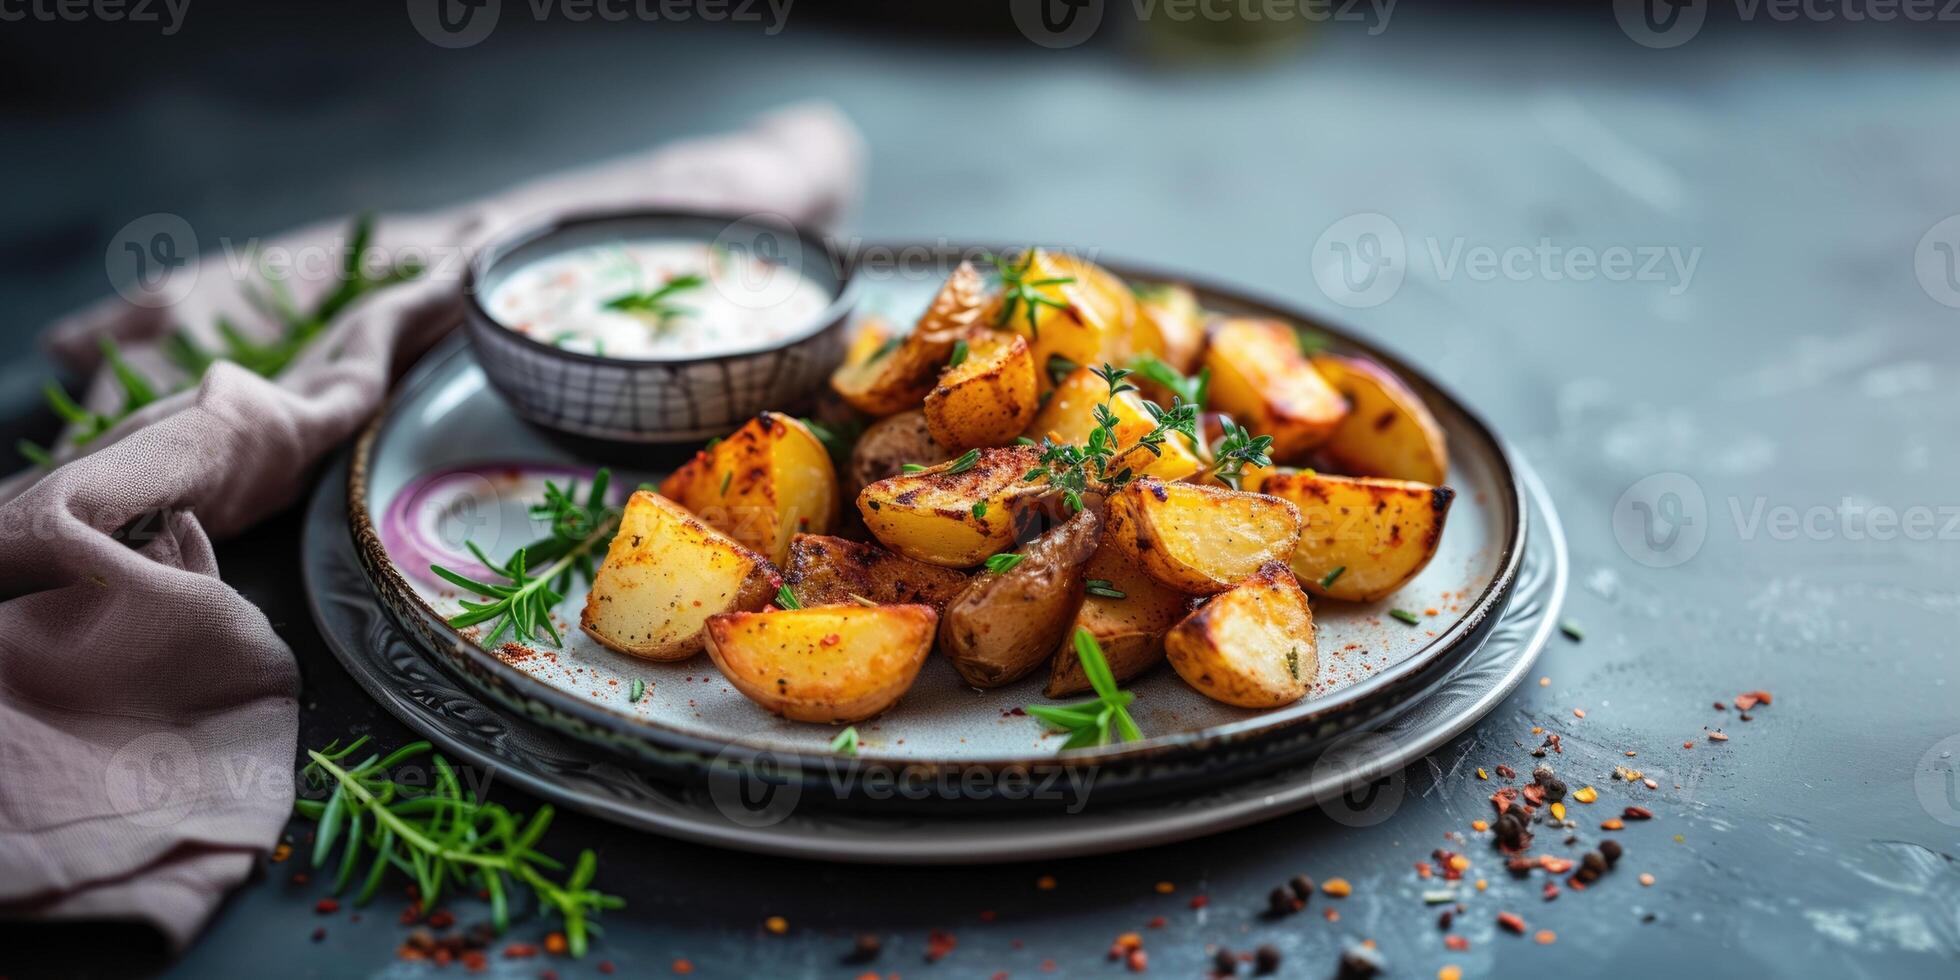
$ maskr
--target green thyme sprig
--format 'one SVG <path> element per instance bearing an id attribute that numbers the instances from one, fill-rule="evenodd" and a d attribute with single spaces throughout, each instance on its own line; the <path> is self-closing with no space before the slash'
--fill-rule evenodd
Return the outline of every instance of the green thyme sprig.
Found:
<path id="1" fill-rule="evenodd" d="M 685 274 L 668 280 L 656 289 L 629 292 L 602 303 L 603 308 L 636 315 L 651 320 L 657 330 L 665 330 L 675 318 L 696 312 L 691 308 L 673 304 L 670 299 L 677 294 L 704 286 L 708 280 L 699 274 Z"/>
<path id="2" fill-rule="evenodd" d="M 1045 306 L 1057 309 L 1065 309 L 1067 304 L 1040 291 L 1045 287 L 1075 283 L 1074 277 L 1049 277 L 1030 279 L 1036 250 L 1030 247 L 1021 251 L 1021 260 L 1018 268 L 1002 256 L 988 256 L 994 264 L 1002 293 L 1002 301 L 994 323 L 995 327 L 1006 327 L 1014 318 L 1018 311 L 1023 313 L 1031 336 L 1039 338 L 1038 314 L 1041 307 Z"/>
<path id="3" fill-rule="evenodd" d="M 267 275 L 264 289 L 243 285 L 243 296 L 254 309 L 279 327 L 278 336 L 260 342 L 249 339 L 228 318 L 220 317 L 214 322 L 222 347 L 207 350 L 180 327 L 162 342 L 161 350 L 189 379 L 177 391 L 194 385 L 213 362 L 231 361 L 263 377 L 277 376 L 352 303 L 363 295 L 419 276 L 424 269 L 420 262 L 404 261 L 374 273 L 361 261 L 372 240 L 374 220 L 369 213 L 356 217 L 335 289 L 323 295 L 310 309 L 300 309 L 283 280 Z M 161 397 L 154 387 L 127 364 L 113 340 L 101 340 L 103 354 L 121 393 L 121 405 L 109 413 L 92 412 L 75 403 L 52 378 L 43 385 L 49 407 L 70 426 L 69 446 L 82 448 L 142 407 Z M 16 447 L 28 461 L 47 468 L 55 464 L 55 451 L 22 439 Z"/>
<path id="4" fill-rule="evenodd" d="M 1113 741 L 1139 741 L 1144 737 L 1127 710 L 1135 695 L 1119 689 L 1098 642 L 1087 629 L 1078 627 L 1073 635 L 1073 645 L 1086 676 L 1097 695 L 1094 699 L 1067 706 L 1028 705 L 1025 711 L 1054 728 L 1071 733 L 1061 747 L 1063 751 L 1105 745 Z"/>
<path id="5" fill-rule="evenodd" d="M 1138 389 L 1126 380 L 1133 372 L 1106 363 L 1092 372 L 1104 381 L 1108 392 L 1103 402 L 1092 407 L 1095 424 L 1082 444 L 1058 443 L 1044 436 L 1039 464 L 1024 475 L 1025 482 L 1045 479 L 1062 494 L 1072 511 L 1079 512 L 1083 506 L 1082 495 L 1092 489 L 1113 490 L 1134 479 L 1135 470 L 1123 462 L 1140 449 L 1160 458 L 1164 442 L 1175 432 L 1195 440 L 1198 408 L 1174 396 L 1172 408 L 1165 409 L 1150 401 L 1142 402 L 1154 420 L 1153 428 L 1129 447 L 1119 450 L 1117 432 L 1119 421 L 1111 406 L 1116 396 Z"/>
<path id="6" fill-rule="evenodd" d="M 1240 489 L 1245 466 L 1264 467 L 1272 465 L 1270 454 L 1274 438 L 1270 435 L 1252 436 L 1248 430 L 1237 424 L 1228 416 L 1220 415 L 1222 435 L 1213 450 L 1212 475 L 1235 490 Z"/>
<path id="7" fill-rule="evenodd" d="M 799 610 L 805 607 L 787 584 L 779 587 L 774 600 L 776 605 L 782 610 Z"/>
<path id="8" fill-rule="evenodd" d="M 482 565 L 509 581 L 503 584 L 482 582 L 432 563 L 430 571 L 447 581 L 489 601 L 460 600 L 464 611 L 447 621 L 458 629 L 493 620 L 492 628 L 481 642 L 486 647 L 494 647 L 509 630 L 520 643 L 537 640 L 541 629 L 557 645 L 564 643 L 549 615 L 579 579 L 590 581 L 596 573 L 596 554 L 608 546 L 618 527 L 621 512 L 607 501 L 609 469 L 598 470 L 586 499 L 581 503 L 575 479 L 562 488 L 547 480 L 544 502 L 531 506 L 532 517 L 550 520 L 549 535 L 518 550 L 504 563 L 493 562 L 472 540 L 464 543 Z M 531 570 L 535 564 L 542 567 L 535 575 Z"/>
<path id="9" fill-rule="evenodd" d="M 589 887 L 596 872 L 596 854 L 586 849 L 562 882 L 553 877 L 566 866 L 536 849 L 552 820 L 554 809 L 544 805 L 527 820 L 499 804 L 469 798 L 451 764 L 426 741 L 413 742 L 383 756 L 377 753 L 351 765 L 347 760 L 370 739 L 366 735 L 341 748 L 337 740 L 320 750 L 310 750 L 300 776 L 312 787 L 332 790 L 326 801 L 296 800 L 295 814 L 318 822 L 310 863 L 317 869 L 326 868 L 336 844 L 344 845 L 334 869 L 334 894 L 343 893 L 359 877 L 356 905 L 372 900 L 391 868 L 414 880 L 421 907 L 432 908 L 447 888 L 488 894 L 494 926 L 500 933 L 509 927 L 511 895 L 519 885 L 530 888 L 539 907 L 555 913 L 562 921 L 570 953 L 580 957 L 589 949 L 589 935 L 599 930 L 588 919 L 602 910 L 623 908 L 624 900 Z M 409 784 L 390 775 L 397 766 L 427 753 L 434 776 L 429 785 Z"/>
<path id="10" fill-rule="evenodd" d="M 1207 403 L 1210 372 L 1209 367 L 1201 368 L 1197 374 L 1187 376 L 1153 354 L 1146 352 L 1134 358 L 1130 366 L 1136 374 L 1161 386 L 1188 404 L 1203 406 Z"/>

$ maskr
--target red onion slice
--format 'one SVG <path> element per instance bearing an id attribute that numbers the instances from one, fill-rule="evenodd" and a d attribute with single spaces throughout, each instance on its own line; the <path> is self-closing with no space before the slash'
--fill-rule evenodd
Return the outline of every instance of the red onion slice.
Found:
<path id="1" fill-rule="evenodd" d="M 596 472 L 594 468 L 550 463 L 494 462 L 453 466 L 423 474 L 410 481 L 394 496 L 381 519 L 377 533 L 389 558 L 403 572 L 431 585 L 445 584 L 428 570 L 431 564 L 438 564 L 471 578 L 495 576 L 472 556 L 463 541 L 472 538 L 485 552 L 498 560 L 541 534 L 528 531 L 511 537 L 523 540 L 487 540 L 481 536 L 482 524 L 499 528 L 499 509 L 514 501 L 526 507 L 543 500 L 543 483 L 549 479 L 562 484 L 575 479 L 582 499 Z M 618 499 L 616 480 L 609 496 Z M 466 532 L 473 527 L 477 528 L 476 536 Z"/>

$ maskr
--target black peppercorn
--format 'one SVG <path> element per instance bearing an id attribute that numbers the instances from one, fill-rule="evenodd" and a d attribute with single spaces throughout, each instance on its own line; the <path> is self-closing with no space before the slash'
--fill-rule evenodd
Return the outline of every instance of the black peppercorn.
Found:
<path id="1" fill-rule="evenodd" d="M 1219 976 L 1233 976 L 1237 973 L 1238 961 L 1236 955 L 1226 947 L 1221 946 L 1216 949 L 1213 955 L 1213 972 Z"/>
<path id="2" fill-rule="evenodd" d="M 878 936 L 867 933 L 856 936 L 851 952 L 846 956 L 846 961 L 852 963 L 868 963 L 875 959 L 881 954 L 882 944 Z"/>
<path id="3" fill-rule="evenodd" d="M 1314 883 L 1307 875 L 1296 875 L 1289 880 L 1289 885 L 1300 902 L 1304 904 L 1309 901 L 1314 889 Z"/>
<path id="4" fill-rule="evenodd" d="M 1269 913 L 1276 916 L 1290 914 L 1297 910 L 1296 901 L 1293 894 L 1287 887 L 1276 887 L 1269 893 Z"/>
<path id="5" fill-rule="evenodd" d="M 1587 852 L 1582 859 L 1582 869 L 1592 872 L 1595 877 L 1607 871 L 1610 863 L 1600 852 Z"/>
<path id="6" fill-rule="evenodd" d="M 1339 977 L 1343 980 L 1366 980 L 1384 972 L 1386 965 L 1385 960 L 1377 950 L 1363 945 L 1348 946 L 1343 952 L 1340 961 Z"/>
<path id="7" fill-rule="evenodd" d="M 1616 865 L 1623 853 L 1623 847 L 1618 841 L 1609 839 L 1601 843 L 1599 850 L 1609 868 Z"/>
<path id="8" fill-rule="evenodd" d="M 1263 944 L 1256 949 L 1254 961 L 1256 972 L 1261 975 L 1268 975 L 1278 971 L 1281 961 L 1281 955 L 1277 948 L 1269 944 Z"/>

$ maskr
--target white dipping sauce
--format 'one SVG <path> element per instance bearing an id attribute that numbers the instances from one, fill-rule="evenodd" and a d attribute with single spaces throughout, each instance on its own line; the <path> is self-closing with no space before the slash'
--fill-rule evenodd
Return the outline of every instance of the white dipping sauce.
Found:
<path id="1" fill-rule="evenodd" d="M 833 299 L 829 291 L 792 268 L 697 241 L 677 240 L 635 240 L 580 248 L 540 258 L 511 272 L 493 289 L 485 304 L 490 315 L 505 328 L 570 351 L 621 359 L 685 359 L 767 349 L 807 332 Z"/>

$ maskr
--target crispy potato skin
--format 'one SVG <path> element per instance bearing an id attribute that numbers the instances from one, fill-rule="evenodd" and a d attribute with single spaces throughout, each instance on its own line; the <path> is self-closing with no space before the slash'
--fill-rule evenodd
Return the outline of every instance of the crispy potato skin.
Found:
<path id="1" fill-rule="evenodd" d="M 933 440 L 923 411 L 911 410 L 880 419 L 866 428 L 853 448 L 850 464 L 853 497 L 866 486 L 902 473 L 905 464 L 932 466 L 958 455 Z"/>
<path id="2" fill-rule="evenodd" d="M 1094 513 L 1086 510 L 1020 549 L 1023 560 L 1004 574 L 981 572 L 947 605 L 939 627 L 939 646 L 970 685 L 984 689 L 1016 681 L 1043 664 L 1053 653 L 1060 638 L 1065 635 L 1084 594 L 1083 567 L 1095 551 L 1103 527 Z"/>
<path id="3" fill-rule="evenodd" d="M 1313 358 L 1311 364 L 1347 401 L 1351 410 L 1318 452 L 1332 467 L 1346 473 L 1439 485 L 1446 479 L 1448 468 L 1447 443 L 1442 429 L 1420 398 L 1393 374 L 1374 362 L 1324 353 Z"/>
<path id="4" fill-rule="evenodd" d="M 787 566 L 783 572 L 785 582 L 805 605 L 849 604 L 858 596 L 881 605 L 920 604 L 939 611 L 968 584 L 968 576 L 963 572 L 909 559 L 873 545 L 828 536 L 803 534 L 792 539 Z"/>
<path id="5" fill-rule="evenodd" d="M 766 411 L 723 440 L 700 452 L 660 484 L 661 494 L 694 512 L 706 522 L 777 563 L 787 556 L 789 541 L 797 533 L 826 533 L 833 526 L 838 508 L 836 474 L 827 449 L 804 425 L 787 415 Z"/>
<path id="6" fill-rule="evenodd" d="M 1256 574 L 1209 601 L 1171 629 L 1165 638 L 1166 656 L 1180 676 L 1200 693 L 1220 702 L 1248 708 L 1276 708 L 1296 701 L 1305 695 L 1318 671 L 1314 621 L 1306 597 L 1283 561 L 1264 564 Z"/>
<path id="7" fill-rule="evenodd" d="M 977 464 L 961 473 L 947 473 L 948 463 L 917 473 L 895 476 L 866 486 L 857 499 L 858 507 L 868 529 L 888 549 L 915 560 L 953 568 L 968 568 L 1009 547 L 1039 514 L 1045 484 L 1025 482 L 1024 476 L 1039 463 L 1039 451 L 1031 447 L 1015 446 L 980 450 Z M 986 503 L 984 515 L 973 514 L 976 503 Z"/>
<path id="8" fill-rule="evenodd" d="M 723 614 L 708 619 L 705 642 L 715 665 L 739 692 L 772 713 L 797 721 L 838 724 L 861 721 L 885 711 L 909 689 L 931 648 L 938 615 L 924 605 L 861 606 L 856 604 Z"/>
<path id="9" fill-rule="evenodd" d="M 675 502 L 642 489 L 630 497 L 622 515 L 621 524 L 596 575 L 580 619 L 583 631 L 611 650 L 652 660 L 671 661 L 686 659 L 702 649 L 704 623 L 714 613 L 762 608 L 781 584 L 776 568 L 765 558 L 704 523 Z"/>
<path id="10" fill-rule="evenodd" d="M 1164 634 L 1189 612 L 1190 597 L 1167 588 L 1148 576 L 1115 545 L 1106 529 L 1103 539 L 1083 570 L 1083 578 L 1108 581 L 1115 590 L 1125 594 L 1121 600 L 1086 593 L 1071 628 L 1063 632 L 1051 660 L 1051 672 L 1043 694 L 1051 698 L 1070 696 L 1093 690 L 1071 643 L 1076 629 L 1087 629 L 1097 640 L 1118 683 L 1139 675 L 1164 660 Z"/>
<path id="11" fill-rule="evenodd" d="M 1065 254 L 1036 249 L 1024 277 L 1028 281 L 1064 279 L 1073 280 L 1034 288 L 1060 306 L 1042 305 L 1036 312 L 1034 329 L 1029 326 L 1026 307 L 1017 305 L 1004 317 L 1005 297 L 997 293 L 989 303 L 982 323 L 1019 333 L 1029 340 L 1042 389 L 1048 388 L 1047 364 L 1056 355 L 1081 365 L 1118 364 L 1127 362 L 1130 333 L 1137 315 L 1135 299 L 1121 279 L 1095 265 Z M 1024 258 L 1018 254 L 1009 261 L 1018 270 Z"/>
<path id="12" fill-rule="evenodd" d="M 1132 354 L 1152 353 L 1181 372 L 1189 374 L 1197 370 L 1205 344 L 1205 317 L 1192 290 L 1182 284 L 1150 284 L 1138 294 L 1138 314 L 1132 334 Z"/>
<path id="13" fill-rule="evenodd" d="M 1301 355 L 1294 330 L 1285 323 L 1269 320 L 1225 319 L 1212 326 L 1204 362 L 1212 370 L 1210 400 L 1213 406 L 1256 433 L 1274 436 L 1272 457 L 1277 461 L 1295 459 L 1329 439 L 1348 412 L 1345 401 Z"/>
<path id="14" fill-rule="evenodd" d="M 950 356 L 954 343 L 980 321 L 987 298 L 985 281 L 969 263 L 962 263 L 950 276 L 913 330 L 894 348 L 874 358 L 879 348 L 868 346 L 859 352 L 864 360 L 848 360 L 832 374 L 832 389 L 861 412 L 880 417 L 919 407 L 935 385 Z"/>
<path id="15" fill-rule="evenodd" d="M 1300 538 L 1301 517 L 1294 504 L 1276 497 L 1191 483 L 1168 483 L 1141 477 L 1110 496 L 1108 506 L 1111 541 L 1149 576 L 1170 589 L 1200 596 L 1225 591 L 1269 562 L 1291 556 Z"/>
<path id="16" fill-rule="evenodd" d="M 1293 502 L 1302 514 L 1304 531 L 1289 563 L 1302 586 L 1312 594 L 1349 601 L 1373 601 L 1391 594 L 1424 569 L 1436 552 L 1455 491 L 1408 481 L 1335 476 L 1310 472 L 1290 472 L 1271 475 L 1262 482 L 1261 491 Z M 1330 584 L 1320 583 L 1337 568 L 1344 569 Z"/>
<path id="17" fill-rule="evenodd" d="M 1018 335 L 981 330 L 968 335 L 969 354 L 961 364 L 946 369 L 924 403 L 924 414 L 933 440 L 956 453 L 975 447 L 999 446 L 1013 441 L 1033 419 L 1037 408 L 1037 372 L 1028 342 Z"/>
<path id="18" fill-rule="evenodd" d="M 1154 421 L 1148 413 L 1138 392 L 1126 391 L 1109 400 L 1107 383 L 1085 366 L 1071 373 L 1059 383 L 1025 434 L 1037 441 L 1051 436 L 1064 443 L 1083 444 L 1097 424 L 1093 409 L 1107 400 L 1118 421 L 1116 433 L 1119 450 L 1128 449 L 1154 428 Z M 1161 456 L 1152 456 L 1146 451 L 1140 451 L 1129 459 L 1133 463 L 1147 463 L 1138 472 L 1165 480 L 1178 480 L 1198 471 L 1202 464 L 1192 447 L 1175 435 L 1163 443 Z"/>

